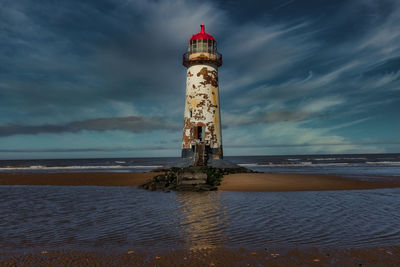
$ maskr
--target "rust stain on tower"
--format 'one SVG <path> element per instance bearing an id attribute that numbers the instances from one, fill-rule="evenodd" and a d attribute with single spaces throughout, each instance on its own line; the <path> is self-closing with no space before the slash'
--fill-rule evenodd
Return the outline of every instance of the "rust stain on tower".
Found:
<path id="1" fill-rule="evenodd" d="M 201 25 L 201 30 L 198 34 L 193 35 L 189 42 L 188 50 L 183 56 L 183 64 L 187 69 L 186 98 L 185 104 L 183 133 L 182 144 L 182 158 L 194 158 L 196 155 L 196 148 L 200 146 L 202 147 L 201 151 L 205 151 L 205 158 L 222 159 L 223 157 L 220 112 L 219 98 L 218 69 L 222 64 L 222 56 L 217 51 L 217 47 L 216 42 L 213 36 L 205 32 L 204 25 Z"/>

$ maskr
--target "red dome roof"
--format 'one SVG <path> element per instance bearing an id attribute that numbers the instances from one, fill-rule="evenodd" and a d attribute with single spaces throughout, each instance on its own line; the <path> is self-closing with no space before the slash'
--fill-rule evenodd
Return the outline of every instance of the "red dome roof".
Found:
<path id="1" fill-rule="evenodd" d="M 214 37 L 212 35 L 208 34 L 205 31 L 205 27 L 203 23 L 201 26 L 201 31 L 199 33 L 192 35 L 192 36 L 190 40 L 190 41 L 198 39 L 210 39 L 215 41 Z"/>

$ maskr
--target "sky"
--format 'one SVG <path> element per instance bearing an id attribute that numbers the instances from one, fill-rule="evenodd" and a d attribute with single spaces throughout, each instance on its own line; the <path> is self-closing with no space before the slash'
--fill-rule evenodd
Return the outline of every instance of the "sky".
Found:
<path id="1" fill-rule="evenodd" d="M 182 54 L 186 52 L 190 37 L 201 30 L 199 24 L 205 24 L 206 31 L 216 37 L 218 50 L 223 56 L 223 64 L 219 70 L 219 87 L 224 155 L 340 154 L 355 153 L 400 153 L 400 0 L 351 0 L 319 1 L 315 0 L 261 1 L 112 0 L 0 0 L 0 159 L 180 156 L 185 96 L 186 70 L 182 63 Z"/>

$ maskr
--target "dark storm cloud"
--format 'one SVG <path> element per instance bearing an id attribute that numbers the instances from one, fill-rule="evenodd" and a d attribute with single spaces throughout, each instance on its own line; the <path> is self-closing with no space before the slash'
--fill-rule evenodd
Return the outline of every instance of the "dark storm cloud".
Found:
<path id="1" fill-rule="evenodd" d="M 182 111 L 174 108 L 182 105 L 184 94 L 184 69 L 181 65 L 181 56 L 192 33 L 198 32 L 198 24 L 205 21 L 210 32 L 215 35 L 224 58 L 220 77 L 221 83 L 222 107 L 229 111 L 239 102 L 243 108 L 256 105 L 261 105 L 260 101 L 291 101 L 312 95 L 336 92 L 348 94 L 343 88 L 363 86 L 364 79 L 355 83 L 358 73 L 372 69 L 371 63 L 383 64 L 391 58 L 380 56 L 383 46 L 390 52 L 398 39 L 393 28 L 396 24 L 398 6 L 392 1 L 386 1 L 382 4 L 358 1 L 336 1 L 322 6 L 317 0 L 305 3 L 298 1 L 251 1 L 245 5 L 239 1 L 204 2 L 167 0 L 163 1 L 73 1 L 3 1 L 0 11 L 2 48 L 1 58 L 0 86 L 3 96 L 0 100 L 4 115 L 3 120 L 13 121 L 18 114 L 51 121 L 67 113 L 71 121 L 83 116 L 92 117 L 87 110 L 97 109 L 100 114 L 111 115 L 105 108 L 111 100 L 129 103 L 143 113 L 154 112 L 151 107 L 158 107 L 157 113 L 167 111 L 170 117 L 178 118 Z M 346 70 L 346 77 L 338 82 L 334 79 L 321 83 L 316 83 L 359 58 L 365 60 Z M 377 16 L 373 18 L 358 15 L 360 9 Z M 381 34 L 382 45 L 377 49 L 378 42 L 372 37 Z M 308 82 L 301 81 L 311 72 L 315 73 Z M 349 27 L 356 22 L 357 28 Z"/>
<path id="2" fill-rule="evenodd" d="M 91 119 L 79 121 L 74 121 L 66 124 L 58 125 L 51 124 L 41 125 L 26 125 L 8 124 L 0 127 L 0 136 L 8 136 L 22 134 L 58 133 L 70 132 L 74 133 L 86 130 L 89 131 L 100 131 L 120 130 L 135 133 L 141 133 L 162 130 L 169 130 L 174 131 L 178 129 L 178 126 L 174 123 L 159 117 L 150 117 L 128 116 L 130 117 L 108 118 Z"/>
<path id="3" fill-rule="evenodd" d="M 62 114 L 66 111 L 72 116 L 85 110 L 108 101 L 128 102 L 144 111 L 151 105 L 167 108 L 173 113 L 175 105 L 184 98 L 184 68 L 181 64 L 181 56 L 184 52 L 191 33 L 197 31 L 202 17 L 207 16 L 209 25 L 216 21 L 219 14 L 218 10 L 211 11 L 210 4 L 199 4 L 193 1 L 182 1 L 73 1 L 43 1 L 39 2 L 25 1 L 7 1 L 1 4 L 0 13 L 2 48 L 0 55 L 1 62 L 9 67 L 0 73 L 1 88 L 5 98 L 0 99 L 0 104 L 7 107 L 9 118 L 18 113 L 15 109 L 43 118 L 43 113 Z M 196 13 L 188 11 L 195 9 Z"/>
<path id="4" fill-rule="evenodd" d="M 304 31 L 289 32 L 289 38 L 300 41 L 296 53 L 299 60 L 294 57 L 280 55 L 272 60 L 271 66 L 281 58 L 285 62 L 289 62 L 288 66 L 283 65 L 283 72 L 276 74 L 266 73 L 267 80 L 254 75 L 254 79 L 245 80 L 241 83 L 236 80 L 232 82 L 233 91 L 228 93 L 229 97 L 227 101 L 223 99 L 222 103 L 228 118 L 235 122 L 235 115 L 242 121 L 257 121 L 251 115 L 253 110 L 262 109 L 270 114 L 283 109 L 291 110 L 300 114 L 307 109 L 310 101 L 323 100 L 327 104 L 326 108 L 320 107 L 325 113 L 315 112 L 310 113 L 304 118 L 318 124 L 333 125 L 339 121 L 343 121 L 379 114 L 382 121 L 387 121 L 394 113 L 398 115 L 398 109 L 394 106 L 399 102 L 400 78 L 400 66 L 397 61 L 400 54 L 400 35 L 398 29 L 400 21 L 400 5 L 395 1 L 385 1 L 381 2 L 369 1 L 343 1 L 337 3 L 325 20 L 318 17 L 312 17 L 313 9 L 306 13 L 309 17 L 304 20 L 307 24 L 302 27 L 310 33 L 307 39 Z M 286 43 L 291 40 L 280 34 L 281 42 Z M 261 69 L 267 71 L 269 67 L 261 67 L 261 64 L 256 64 L 258 69 L 255 73 Z M 388 103 L 383 107 L 382 102 Z M 330 97 L 333 101 L 326 100 Z M 270 123 L 266 118 L 265 123 Z M 315 5 L 316 9 L 321 6 Z"/>
<path id="5" fill-rule="evenodd" d="M 240 132 L 241 126 L 256 125 L 258 131 L 280 122 L 295 124 L 307 134 L 319 127 L 333 129 L 335 125 L 379 114 L 379 122 L 386 121 L 386 126 L 376 135 L 396 132 L 400 87 L 400 31 L 400 3 L 396 0 L 345 0 L 322 2 L 317 0 L 303 1 L 280 0 L 262 1 L 250 0 L 245 2 L 237 0 L 221 1 L 165 0 L 156 1 L 140 0 L 130 1 L 120 0 L 56 1 L 2 0 L 0 4 L 0 123 L 0 136 L 27 134 L 120 130 L 135 132 L 148 127 L 146 131 L 161 129 L 168 130 L 179 126 L 164 122 L 160 117 L 179 124 L 182 120 L 185 89 L 185 69 L 181 64 L 181 57 L 187 48 L 187 42 L 191 35 L 199 30 L 199 24 L 205 23 L 207 31 L 217 38 L 219 51 L 223 54 L 224 64 L 219 70 L 222 123 L 230 129 L 223 133 L 228 136 Z M 359 133 L 355 128 L 353 132 L 331 133 L 345 140 L 358 140 Z M 360 132 L 368 133 L 379 127 L 368 121 Z M 330 134 L 324 132 L 315 138 L 322 138 Z M 160 121 L 148 121 L 152 116 Z M 312 122 L 311 129 L 303 125 Z M 296 140 L 295 134 L 287 139 Z M 121 118 L 131 118 L 129 123 Z"/>

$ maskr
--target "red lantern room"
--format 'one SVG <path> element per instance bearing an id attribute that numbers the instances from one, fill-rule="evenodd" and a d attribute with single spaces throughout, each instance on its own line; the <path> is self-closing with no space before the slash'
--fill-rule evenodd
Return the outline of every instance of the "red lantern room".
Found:
<path id="1" fill-rule="evenodd" d="M 191 39 L 190 39 L 188 48 L 188 52 L 183 55 L 183 65 L 187 67 L 194 63 L 215 63 L 218 67 L 222 65 L 222 55 L 217 52 L 216 41 L 213 36 L 205 32 L 205 27 L 203 23 L 201 26 L 201 30 L 199 33 L 192 35 Z"/>

